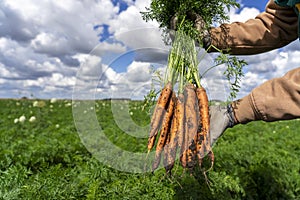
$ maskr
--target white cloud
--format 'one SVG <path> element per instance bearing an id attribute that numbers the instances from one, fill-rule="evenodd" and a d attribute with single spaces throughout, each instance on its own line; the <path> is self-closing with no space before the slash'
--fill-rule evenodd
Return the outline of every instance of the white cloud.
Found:
<path id="1" fill-rule="evenodd" d="M 108 38 L 108 39 L 104 41 L 99 43 L 90 53 L 92 55 L 103 56 L 103 57 L 115 54 L 119 54 L 126 53 L 126 46 L 120 43 L 120 41 L 116 41 L 111 38 Z"/>
<path id="2" fill-rule="evenodd" d="M 96 93 L 97 98 L 137 98 L 141 99 L 148 91 L 151 85 L 152 78 L 150 71 L 150 63 L 138 62 L 134 62 L 128 66 L 125 72 L 118 73 L 109 67 L 104 71 L 104 76 L 102 76 L 97 86 L 97 89 L 93 88 L 90 91 L 91 94 L 88 96 L 93 96 L 93 93 L 97 92 Z"/>
<path id="3" fill-rule="evenodd" d="M 160 30 L 158 28 L 158 23 L 155 21 L 151 21 L 145 22 L 142 18 L 142 16 L 140 12 L 145 10 L 145 7 L 149 7 L 150 1 L 137 0 L 134 4 L 130 5 L 127 9 L 114 18 L 109 22 L 110 26 L 109 31 L 113 33 L 116 38 L 121 41 L 127 46 L 131 48 L 159 47 L 165 47 L 162 39 Z"/>
<path id="4" fill-rule="evenodd" d="M 24 24 L 21 26 L 11 26 L 11 25 L 16 23 L 11 18 L 10 24 L 10 27 L 19 28 L 22 30 L 36 30 L 29 40 L 32 46 L 32 49 L 38 53 L 43 53 L 50 56 L 61 56 L 77 53 L 87 53 L 93 49 L 98 43 L 98 38 L 97 34 L 94 30 L 94 26 L 98 24 L 105 23 L 115 15 L 119 11 L 109 0 L 93 1 L 90 0 L 86 1 L 72 0 L 62 1 L 49 1 L 27 0 L 21 3 L 17 1 L 5 1 L 5 5 L 4 10 L 10 10 L 15 15 L 19 17 L 21 22 L 18 24 Z"/>
<path id="5" fill-rule="evenodd" d="M 122 75 L 113 70 L 112 68 L 108 67 L 107 67 L 104 73 L 105 73 L 105 78 L 107 79 L 107 83 L 111 83 L 108 85 L 114 84 L 118 84 L 118 81 Z M 101 83 L 100 86 L 101 88 Z"/>
<path id="6" fill-rule="evenodd" d="M 0 76 L 4 78 L 4 77 L 6 78 L 15 79 L 13 78 L 18 78 L 19 76 L 17 73 L 10 71 L 1 63 L 0 64 Z"/>
<path id="7" fill-rule="evenodd" d="M 98 79 L 101 75 L 103 72 L 104 68 L 102 62 L 102 58 L 98 56 L 94 55 L 86 55 L 88 56 L 82 55 L 78 55 L 79 58 L 80 56 L 81 62 L 80 70 L 78 71 L 78 75 L 77 77 L 89 79 Z"/>
<path id="8" fill-rule="evenodd" d="M 146 82 L 150 80 L 151 79 L 150 70 L 150 64 L 148 63 L 136 62 L 134 62 L 128 67 L 127 71 L 126 76 L 128 80 L 128 81 L 133 82 L 137 82 L 135 83 L 142 82 Z"/>
<path id="9" fill-rule="evenodd" d="M 106 0 L 91 0 L 83 1 L 77 0 L 55 1 L 25 0 L 21 2 L 16 0 L 5 0 L 0 2 L 0 52 L 1 76 L 7 83 L 6 87 L 1 87 L 2 90 L 8 89 L 5 95 L 10 95 L 14 96 L 18 95 L 18 91 L 26 91 L 46 97 L 50 95 L 55 95 L 58 93 L 44 93 L 43 87 L 47 87 L 48 91 L 56 89 L 62 91 L 63 89 L 70 90 L 68 87 L 72 83 L 76 73 L 76 67 L 78 67 L 80 62 L 75 55 L 82 54 L 88 54 L 93 48 L 99 44 L 99 35 L 103 30 L 94 30 L 94 26 L 99 24 L 106 23 L 117 15 L 119 8 L 113 5 L 112 1 Z M 111 47 L 107 46 L 107 49 L 112 48 L 120 48 L 120 45 Z M 15 79 L 14 83 L 8 79 Z M 50 82 L 44 85 L 45 80 Z M 60 73 L 62 77 L 58 76 Z"/>
<path id="10" fill-rule="evenodd" d="M 56 36 L 54 34 L 50 33 L 41 33 L 37 35 L 35 39 L 31 41 L 31 43 L 33 50 L 39 53 L 49 54 L 50 55 L 54 56 L 58 56 L 62 54 L 65 54 L 69 52 L 71 47 L 69 45 L 68 47 L 68 42 L 67 38 Z"/>
<path id="11" fill-rule="evenodd" d="M 237 9 L 231 9 L 229 14 L 230 18 L 230 22 L 244 22 L 252 18 L 254 18 L 261 12 L 257 9 L 255 8 L 251 8 L 245 7 L 238 13 L 236 13 Z"/>

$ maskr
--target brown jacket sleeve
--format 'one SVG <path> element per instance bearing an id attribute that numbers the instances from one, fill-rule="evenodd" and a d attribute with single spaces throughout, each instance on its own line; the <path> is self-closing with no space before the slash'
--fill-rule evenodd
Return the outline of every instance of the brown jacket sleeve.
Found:
<path id="1" fill-rule="evenodd" d="M 236 55 L 247 55 L 261 53 L 274 49 L 282 47 L 288 44 L 298 38 L 297 30 L 298 26 L 298 17 L 293 9 L 293 8 L 282 7 L 275 4 L 274 0 L 270 0 L 267 5 L 265 11 L 258 15 L 255 19 L 251 19 L 243 23 L 237 22 L 229 24 L 224 24 L 217 28 L 213 28 L 210 30 L 211 38 L 211 44 L 215 46 L 220 49 L 225 50 L 229 48 L 229 53 Z"/>
<path id="2" fill-rule="evenodd" d="M 285 75 L 283 77 L 272 79 L 268 81 L 256 88 L 248 95 L 241 99 L 232 103 L 233 107 L 237 124 L 238 123 L 245 123 L 256 120 L 272 121 L 294 119 L 300 117 L 300 67 L 290 71 Z"/>

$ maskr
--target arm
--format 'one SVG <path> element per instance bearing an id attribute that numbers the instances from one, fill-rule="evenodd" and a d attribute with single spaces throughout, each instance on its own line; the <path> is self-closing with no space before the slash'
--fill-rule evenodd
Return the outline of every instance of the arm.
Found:
<path id="1" fill-rule="evenodd" d="M 283 77 L 271 79 L 253 90 L 249 95 L 233 103 L 233 109 L 235 114 L 235 118 L 237 123 L 246 123 L 250 121 L 258 120 L 262 120 L 270 122 L 273 121 L 294 119 L 300 117 L 300 67 L 290 71 L 283 76 Z"/>
<path id="2" fill-rule="evenodd" d="M 211 117 L 211 129 L 210 131 L 212 143 L 216 141 L 228 127 L 232 127 L 237 124 L 245 124 L 252 121 L 261 120 L 268 122 L 300 118 L 300 67 L 288 72 L 282 77 L 269 80 L 252 90 L 250 94 L 238 100 L 233 102 L 227 107 L 210 107 Z"/>
<path id="3" fill-rule="evenodd" d="M 230 49 L 229 53 L 236 55 L 247 55 L 261 53 L 278 48 L 282 47 L 297 39 L 298 17 L 293 9 L 293 8 L 282 7 L 275 4 L 274 0 L 270 0 L 268 3 L 264 12 L 258 15 L 255 19 L 251 19 L 243 23 L 237 22 L 229 24 L 224 24 L 217 28 L 213 28 L 210 30 L 211 44 L 222 50 Z M 210 51 L 214 51 L 212 47 Z"/>

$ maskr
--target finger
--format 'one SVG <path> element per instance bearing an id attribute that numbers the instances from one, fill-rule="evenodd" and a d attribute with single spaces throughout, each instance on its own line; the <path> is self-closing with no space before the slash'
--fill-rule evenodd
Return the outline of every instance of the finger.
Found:
<path id="1" fill-rule="evenodd" d="M 200 18 L 200 15 L 192 11 L 188 11 L 190 12 L 187 12 L 187 18 L 193 21 L 195 21 L 199 15 Z"/>
<path id="2" fill-rule="evenodd" d="M 197 15 L 196 19 L 194 21 L 195 25 L 194 23 L 195 28 L 199 31 L 204 29 L 205 25 L 205 23 L 203 19 L 200 15 Z"/>
<path id="3" fill-rule="evenodd" d="M 171 19 L 170 25 L 172 26 L 170 26 L 171 30 L 176 30 L 176 26 L 178 22 L 178 18 L 177 15 L 174 15 Z"/>

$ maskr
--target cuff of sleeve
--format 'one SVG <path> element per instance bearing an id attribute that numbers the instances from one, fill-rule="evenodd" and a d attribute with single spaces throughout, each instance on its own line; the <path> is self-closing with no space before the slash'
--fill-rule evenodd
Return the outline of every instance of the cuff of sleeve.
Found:
<path id="1" fill-rule="evenodd" d="M 252 121 L 260 120 L 261 118 L 258 112 L 254 102 L 254 98 L 253 98 L 252 94 L 250 94 L 236 101 L 232 102 L 232 106 L 235 118 L 235 123 L 239 124 L 237 123 L 245 124 Z"/>

